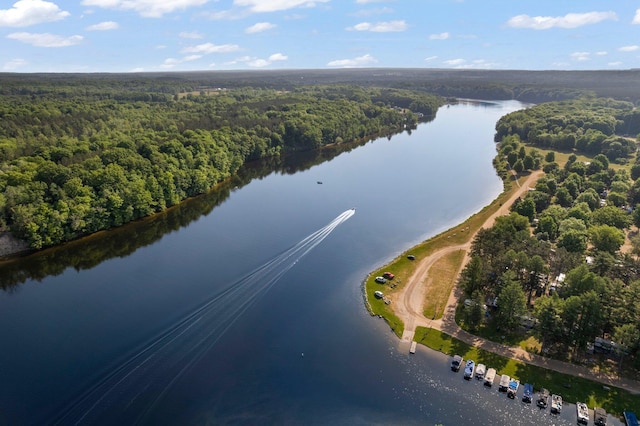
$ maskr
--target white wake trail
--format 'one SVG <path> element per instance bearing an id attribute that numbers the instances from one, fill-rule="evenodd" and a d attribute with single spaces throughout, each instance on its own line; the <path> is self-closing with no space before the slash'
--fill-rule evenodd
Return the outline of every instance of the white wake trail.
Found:
<path id="1" fill-rule="evenodd" d="M 107 418 L 116 422 L 138 423 L 154 410 L 175 382 L 208 353 L 242 315 L 258 300 L 262 297 L 303 257 L 320 244 L 339 226 L 355 214 L 355 208 L 342 213 L 326 225 L 307 236 L 293 246 L 266 262 L 235 282 L 172 325 L 113 370 L 105 377 L 82 394 L 54 420 L 53 424 L 103 423 Z"/>

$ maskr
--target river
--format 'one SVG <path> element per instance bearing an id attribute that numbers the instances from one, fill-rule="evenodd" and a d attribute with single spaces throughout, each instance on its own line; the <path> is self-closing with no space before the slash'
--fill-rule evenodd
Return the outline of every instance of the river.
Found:
<path id="1" fill-rule="evenodd" d="M 490 163 L 495 154 L 494 125 L 501 116 L 524 106 L 517 102 L 468 102 L 441 108 L 433 122 L 421 124 L 413 131 L 371 141 L 322 163 L 302 167 L 296 173 L 270 172 L 192 201 L 202 210 L 174 213 L 5 265 L 0 272 L 5 291 L 0 292 L 0 424 L 258 424 L 263 425 L 480 424 L 575 424 L 575 408 L 553 417 L 521 403 L 448 371 L 449 357 L 422 347 L 410 357 L 383 321 L 366 313 L 361 285 L 366 274 L 421 241 L 459 223 L 494 199 L 503 188 Z"/>

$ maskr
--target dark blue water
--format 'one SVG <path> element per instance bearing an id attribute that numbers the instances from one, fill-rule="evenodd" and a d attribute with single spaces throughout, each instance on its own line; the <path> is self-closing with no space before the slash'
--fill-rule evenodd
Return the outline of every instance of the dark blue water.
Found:
<path id="1" fill-rule="evenodd" d="M 556 418 L 463 379 L 448 370 L 449 357 L 423 348 L 410 357 L 382 320 L 369 316 L 364 307 L 361 283 L 366 274 L 415 244 L 458 223 L 493 200 L 503 188 L 492 167 L 494 125 L 501 116 L 523 106 L 516 102 L 457 105 L 441 109 L 433 122 L 420 125 L 416 131 L 374 141 L 295 175 L 274 173 L 238 189 L 212 211 L 126 256 L 110 258 L 89 269 L 69 268 L 59 275 L 24 282 L 0 293 L 0 424 L 293 424 L 541 424 L 574 424 L 575 408 Z M 338 217 L 352 207 L 358 208 L 352 217 Z"/>

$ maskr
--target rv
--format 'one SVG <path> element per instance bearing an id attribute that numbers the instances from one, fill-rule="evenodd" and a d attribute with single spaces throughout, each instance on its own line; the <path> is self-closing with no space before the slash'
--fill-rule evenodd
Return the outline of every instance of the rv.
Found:
<path id="1" fill-rule="evenodd" d="M 503 374 L 500 379 L 498 391 L 499 389 L 499 392 L 506 392 L 508 388 L 510 380 L 510 378 L 508 375 L 504 374 Z"/>
<path id="2" fill-rule="evenodd" d="M 489 368 L 486 373 L 484 377 L 484 386 L 491 387 L 492 387 L 495 378 L 496 372 L 497 371 L 493 368 Z"/>

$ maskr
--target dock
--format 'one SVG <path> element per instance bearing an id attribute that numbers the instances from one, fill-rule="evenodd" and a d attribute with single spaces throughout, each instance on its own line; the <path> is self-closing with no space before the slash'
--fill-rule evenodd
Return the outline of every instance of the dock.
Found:
<path id="1" fill-rule="evenodd" d="M 417 342 L 416 341 L 412 341 L 411 343 L 410 350 L 410 354 L 415 354 L 417 346 Z"/>

